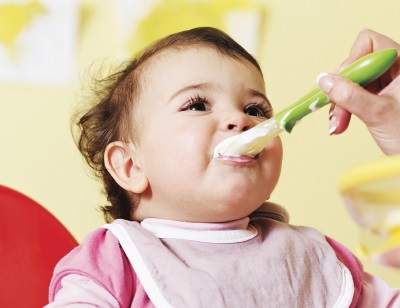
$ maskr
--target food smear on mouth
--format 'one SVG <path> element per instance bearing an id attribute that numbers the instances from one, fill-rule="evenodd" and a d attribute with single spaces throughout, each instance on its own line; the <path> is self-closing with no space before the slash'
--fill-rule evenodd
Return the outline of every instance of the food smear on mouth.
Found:
<path id="1" fill-rule="evenodd" d="M 254 157 L 264 149 L 283 129 L 277 124 L 275 119 L 272 118 L 261 123 L 249 130 L 242 133 L 238 135 L 233 136 L 224 140 L 215 147 L 213 158 L 230 157 L 247 156 Z"/>

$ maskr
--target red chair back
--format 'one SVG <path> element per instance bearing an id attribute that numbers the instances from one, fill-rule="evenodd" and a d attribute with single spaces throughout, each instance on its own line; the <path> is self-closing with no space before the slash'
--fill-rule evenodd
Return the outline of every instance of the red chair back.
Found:
<path id="1" fill-rule="evenodd" d="M 72 249 L 78 245 L 77 241 L 57 219 L 38 203 L 26 196 L 12 189 L 0 185 L 0 212 L 2 216 L 0 224 L 0 307 L 42 307 L 47 304 L 49 284 L 54 268 L 58 261 Z"/>

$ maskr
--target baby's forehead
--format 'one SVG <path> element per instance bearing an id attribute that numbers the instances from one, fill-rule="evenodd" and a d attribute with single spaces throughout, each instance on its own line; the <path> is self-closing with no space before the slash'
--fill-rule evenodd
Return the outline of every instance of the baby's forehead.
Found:
<path id="1" fill-rule="evenodd" d="M 156 68 L 160 68 L 158 67 L 163 65 L 166 61 L 173 62 L 173 61 L 177 62 L 181 62 L 186 59 L 185 54 L 190 54 L 190 59 L 194 61 L 198 57 L 200 57 L 200 52 L 206 50 L 207 52 L 214 53 L 218 54 L 218 50 L 214 47 L 205 45 L 179 45 L 175 46 L 170 46 L 161 50 L 156 53 L 146 61 L 144 66 L 146 70 L 150 70 Z"/>
<path id="2" fill-rule="evenodd" d="M 225 80 L 225 82 L 230 82 L 241 83 L 240 86 L 255 87 L 258 91 L 265 92 L 265 86 L 263 77 L 259 67 L 241 55 L 225 52 L 212 45 L 201 45 L 183 45 L 168 47 L 152 55 L 144 64 L 140 69 L 138 81 L 141 96 L 148 96 L 148 91 L 161 91 L 166 88 L 183 87 L 190 84 L 211 83 L 217 84 Z"/>
<path id="3" fill-rule="evenodd" d="M 188 67 L 193 64 L 199 61 L 207 61 L 207 59 L 220 57 L 222 59 L 237 62 L 257 71 L 262 77 L 262 72 L 249 60 L 238 54 L 229 54 L 221 50 L 216 46 L 204 43 L 197 44 L 173 45 L 163 49 L 154 54 L 143 64 L 141 69 L 142 81 L 146 82 L 152 74 L 156 76 L 164 69 L 170 69 L 169 73 L 173 75 L 174 71 L 173 68 L 185 62 Z"/>

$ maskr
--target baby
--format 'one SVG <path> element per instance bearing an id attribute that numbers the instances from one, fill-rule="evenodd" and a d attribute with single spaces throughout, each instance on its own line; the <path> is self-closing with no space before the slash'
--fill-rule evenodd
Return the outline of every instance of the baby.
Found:
<path id="1" fill-rule="evenodd" d="M 256 157 L 213 157 L 214 147 L 227 138 L 245 131 L 272 116 L 272 107 L 266 96 L 263 77 L 259 64 L 248 52 L 226 34 L 216 29 L 204 27 L 176 33 L 154 43 L 130 62 L 125 68 L 106 79 L 97 102 L 79 120 L 80 134 L 78 144 L 84 157 L 103 182 L 110 205 L 102 207 L 108 224 L 90 234 L 80 245 L 60 261 L 55 270 L 50 289 L 50 307 L 62 307 L 72 304 L 91 305 L 101 307 L 367 307 L 382 307 L 400 305 L 400 291 L 388 287 L 383 281 L 364 272 L 361 264 L 347 249 L 313 229 L 288 224 L 288 215 L 282 207 L 267 202 L 279 178 L 282 159 L 282 145 L 278 136 Z"/>

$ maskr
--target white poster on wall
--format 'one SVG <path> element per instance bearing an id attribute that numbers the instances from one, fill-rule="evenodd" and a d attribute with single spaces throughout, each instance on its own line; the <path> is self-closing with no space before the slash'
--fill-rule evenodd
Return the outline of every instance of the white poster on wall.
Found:
<path id="1" fill-rule="evenodd" d="M 75 69 L 75 59 L 79 20 L 79 9 L 76 0 L 11 0 L 0 0 L 0 83 L 12 84 L 53 85 L 66 85 L 72 82 L 73 73 Z"/>

